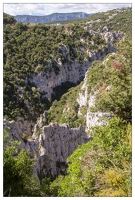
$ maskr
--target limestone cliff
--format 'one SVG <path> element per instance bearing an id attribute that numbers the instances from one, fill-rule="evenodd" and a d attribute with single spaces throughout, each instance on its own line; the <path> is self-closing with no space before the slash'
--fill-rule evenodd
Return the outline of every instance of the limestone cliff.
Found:
<path id="1" fill-rule="evenodd" d="M 41 175 L 45 175 L 50 174 L 53 178 L 59 174 L 65 174 L 67 165 L 66 160 L 73 152 L 77 147 L 83 143 L 87 142 L 92 137 L 88 137 L 84 129 L 80 124 L 80 128 L 70 128 L 68 124 L 64 124 L 60 125 L 56 123 L 52 123 L 44 127 L 44 121 L 42 121 L 46 118 L 45 113 L 41 115 L 40 114 L 40 118 L 36 124 L 27 121 L 22 118 L 18 118 L 17 121 L 12 121 L 4 120 L 4 128 L 10 127 L 10 134 L 12 139 L 16 139 L 21 142 L 20 147 L 29 150 L 32 155 L 34 156 L 35 160 L 34 172 L 36 176 Z M 81 107 L 87 105 L 87 111 L 84 116 L 86 123 L 86 131 L 90 130 L 92 126 L 105 124 L 106 122 L 105 118 L 109 117 L 111 113 L 103 113 L 99 112 L 93 113 L 89 110 L 94 104 L 97 92 L 99 91 L 94 91 L 93 95 L 89 94 L 87 90 L 87 70 L 92 64 L 93 60 L 102 60 L 108 53 L 116 51 L 114 47 L 114 42 L 122 37 L 124 33 L 111 33 L 106 30 L 102 33 L 99 33 L 102 38 L 103 38 L 106 43 L 104 47 L 100 44 L 98 48 L 90 51 L 86 50 L 86 54 L 88 55 L 88 59 L 84 59 L 83 63 L 79 62 L 76 60 L 70 62 L 70 58 L 69 49 L 66 45 L 62 44 L 61 47 L 62 56 L 67 59 L 67 63 L 62 63 L 61 59 L 55 60 L 55 58 L 52 58 L 50 64 L 48 64 L 47 69 L 45 73 L 40 72 L 33 74 L 28 79 L 26 76 L 26 83 L 29 81 L 35 84 L 36 87 L 40 89 L 40 92 L 44 94 L 43 98 L 46 97 L 51 99 L 55 87 L 58 86 L 67 81 L 74 83 L 77 83 L 84 79 L 84 82 L 80 91 L 77 101 L 79 105 L 78 115 L 82 115 L 81 111 Z M 52 62 L 57 63 L 57 69 L 52 67 Z M 92 30 L 89 31 L 92 36 L 98 33 Z M 99 118 L 104 117 L 104 120 L 99 122 Z M 95 41 L 90 41 L 93 46 Z M 89 29 L 89 23 L 86 28 Z M 80 42 L 84 42 L 82 38 Z M 80 51 L 84 51 L 83 47 Z"/>
<path id="2" fill-rule="evenodd" d="M 29 150 L 36 160 L 34 170 L 35 175 L 43 174 L 43 176 L 48 174 L 54 177 L 61 173 L 65 174 L 67 165 L 66 160 L 69 155 L 71 155 L 76 148 L 83 143 L 87 142 L 91 137 L 88 137 L 83 127 L 81 126 L 78 128 L 71 128 L 66 124 L 60 125 L 56 123 L 49 124 L 48 126 L 44 126 L 43 120 L 46 118 L 45 113 L 39 117 L 40 119 L 36 125 L 21 118 L 16 121 L 12 121 L 4 120 L 4 128 L 10 127 L 10 134 L 12 139 L 16 139 L 21 142 L 20 147 Z M 114 34 L 107 32 L 109 33 L 103 33 L 102 36 L 105 40 L 110 41 L 106 48 L 95 51 L 87 52 L 89 56 L 89 60 L 86 60 L 81 64 L 76 61 L 69 63 L 62 64 L 61 60 L 59 58 L 58 61 L 59 73 L 56 74 L 55 70 L 51 69 L 51 72 L 47 71 L 45 74 L 39 73 L 37 75 L 33 74 L 29 81 L 33 82 L 40 90 L 40 91 L 45 93 L 45 97 L 50 98 L 53 92 L 53 88 L 54 88 L 62 83 L 67 81 L 76 83 L 81 80 L 85 77 L 84 82 L 80 91 L 77 101 L 79 105 L 78 115 L 81 115 L 81 107 L 88 105 L 86 113 L 84 117 L 86 121 L 86 131 L 90 130 L 92 126 L 105 124 L 106 122 L 105 118 L 111 115 L 108 113 L 103 113 L 99 112 L 95 113 L 90 112 L 89 108 L 93 105 L 95 101 L 96 95 L 99 91 L 94 91 L 94 95 L 88 94 L 87 87 L 87 75 L 86 71 L 91 65 L 94 60 L 101 60 L 109 53 L 115 51 L 114 44 L 115 40 L 122 37 L 124 33 Z M 68 48 L 64 45 L 62 45 L 62 52 L 63 56 L 66 56 L 66 52 L 69 52 Z M 104 120 L 99 122 L 99 117 L 104 117 Z M 95 34 L 92 31 L 91 34 Z"/>
<path id="3" fill-rule="evenodd" d="M 106 124 L 106 120 L 113 115 L 113 113 L 101 112 L 100 111 L 96 112 L 91 112 L 90 109 L 94 104 L 96 99 L 96 95 L 98 94 L 99 90 L 95 90 L 92 94 L 88 92 L 88 72 L 87 72 L 84 80 L 79 92 L 76 100 L 79 105 L 78 111 L 78 115 L 83 115 L 81 110 L 83 106 L 86 107 L 86 112 L 84 116 L 83 116 L 85 120 L 86 124 L 86 130 L 81 125 L 77 128 L 70 128 L 68 124 L 64 124 L 60 125 L 57 123 L 51 123 L 46 126 L 44 126 L 47 116 L 47 111 L 40 115 L 40 117 L 35 125 L 31 122 L 27 121 L 19 117 L 17 121 L 12 121 L 4 120 L 4 130 L 6 127 L 10 127 L 10 134 L 12 139 L 16 139 L 21 142 L 20 147 L 28 150 L 35 159 L 34 173 L 38 178 L 39 174 L 43 176 L 50 174 L 53 178 L 59 174 L 65 174 L 67 165 L 66 159 L 70 156 L 77 147 L 82 144 L 86 142 L 93 137 L 88 136 L 87 132 L 91 130 L 91 127 L 98 125 L 98 126 Z M 110 90 L 111 86 L 107 86 L 106 90 Z"/>
<path id="4" fill-rule="evenodd" d="M 84 81 L 79 93 L 78 98 L 77 96 L 77 101 L 79 105 L 78 111 L 78 115 L 82 115 L 81 108 L 84 107 L 86 108 L 86 112 L 84 116 L 86 124 L 86 132 L 91 130 L 92 127 L 97 126 L 105 125 L 107 123 L 107 119 L 113 116 L 113 112 L 103 112 L 99 111 L 95 112 L 92 112 L 91 109 L 94 105 L 96 100 L 96 97 L 100 90 L 98 89 L 93 88 L 92 90 L 93 91 L 89 93 L 88 90 L 88 70 L 87 73 L 85 75 Z M 109 85 L 104 88 L 104 89 L 106 92 L 110 90 L 111 89 L 111 85 Z M 109 59 L 110 58 L 106 58 L 103 62 L 106 66 L 106 63 Z M 113 53 L 108 56 L 115 55 L 115 53 L 114 53 Z"/>
<path id="5" fill-rule="evenodd" d="M 112 116 L 114 116 L 113 115 L 112 111 L 111 113 L 98 111 L 96 112 L 91 112 L 90 109 L 93 105 L 94 106 L 96 100 L 96 96 L 99 92 L 99 90 L 94 91 L 94 88 L 93 90 L 93 94 L 89 94 L 88 90 L 87 79 L 87 72 L 85 76 L 84 82 L 80 90 L 77 100 L 78 104 L 79 104 L 78 115 L 82 115 L 81 110 L 81 109 L 83 106 L 86 107 L 86 112 L 84 116 L 86 124 L 86 131 L 90 131 L 92 127 L 97 126 L 105 125 L 107 123 L 107 119 Z M 107 85 L 106 90 L 108 90 L 112 87 Z"/>
<path id="6" fill-rule="evenodd" d="M 83 127 L 81 126 L 77 128 L 70 128 L 68 124 L 58 125 L 57 123 L 53 123 L 47 126 L 45 126 L 41 127 L 41 120 L 42 122 L 41 118 L 38 123 L 34 126 L 34 131 L 32 136 L 30 137 L 26 136 L 25 141 L 24 139 L 21 130 L 19 129 L 20 125 L 20 121 L 17 122 L 4 120 L 4 130 L 6 127 L 10 127 L 10 134 L 12 139 L 16 139 L 20 141 L 21 142 L 20 147 L 30 151 L 31 155 L 33 155 L 35 159 L 34 173 L 38 178 L 39 174 L 43 176 L 48 174 L 52 176 L 53 177 L 57 176 L 59 174 L 65 174 L 67 165 L 66 161 L 67 157 L 71 155 L 76 148 L 83 143 L 85 143 L 90 139 L 92 138 L 88 138 L 85 131 Z M 23 125 L 26 125 L 25 121 Z M 29 126 L 27 123 L 27 127 Z"/>
<path id="7" fill-rule="evenodd" d="M 46 72 L 44 73 L 41 72 L 37 74 L 33 74 L 29 81 L 35 84 L 37 86 L 36 87 L 40 88 L 40 92 L 44 93 L 44 97 L 51 99 L 52 95 L 54 91 L 52 90 L 57 86 L 58 86 L 67 81 L 74 83 L 77 83 L 83 80 L 86 72 L 91 65 L 94 60 L 103 60 L 105 56 L 109 53 L 117 51 L 115 50 L 114 43 L 115 41 L 120 39 L 124 34 L 121 32 L 108 32 L 108 30 L 102 33 L 98 33 L 92 30 L 90 30 L 90 34 L 93 36 L 99 34 L 103 39 L 106 43 L 106 46 L 98 45 L 96 50 L 90 50 L 92 51 L 85 50 L 85 52 L 88 56 L 88 59 L 85 59 L 83 63 L 79 63 L 78 61 L 74 60 L 74 62 L 70 62 L 70 57 L 69 52 L 69 48 L 62 44 L 61 49 L 63 57 L 67 57 L 66 58 L 69 62 L 67 62 L 63 64 L 62 63 L 61 59 L 55 60 L 55 58 L 52 58 L 51 62 L 48 66 Z M 52 62 L 54 62 L 54 60 L 57 67 L 57 73 L 56 71 L 52 66 Z M 94 45 L 94 41 L 90 41 L 93 45 Z M 84 49 L 81 50 L 84 51 Z"/>

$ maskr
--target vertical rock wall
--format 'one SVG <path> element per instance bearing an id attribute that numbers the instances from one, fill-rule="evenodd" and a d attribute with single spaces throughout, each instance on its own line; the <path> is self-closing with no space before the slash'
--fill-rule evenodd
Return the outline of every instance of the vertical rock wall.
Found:
<path id="1" fill-rule="evenodd" d="M 91 51 L 86 50 L 85 52 L 88 55 L 89 59 L 85 59 L 85 60 L 82 64 L 78 62 L 75 60 L 71 62 L 69 58 L 68 57 L 65 59 L 69 60 L 64 64 L 62 64 L 61 60 L 59 57 L 57 64 L 58 71 L 56 75 L 55 70 L 50 66 L 49 65 L 44 75 L 43 73 L 33 74 L 31 78 L 29 81 L 34 83 L 39 89 L 40 87 L 40 91 L 45 93 L 44 97 L 50 98 L 51 100 L 51 96 L 55 87 L 58 86 L 67 81 L 75 83 L 84 79 L 85 75 L 86 72 L 91 65 L 94 60 L 103 60 L 104 57 L 109 53 L 115 52 L 116 50 L 114 46 L 114 43 L 116 39 L 120 39 L 125 34 L 121 33 L 119 33 L 113 32 L 115 33 L 107 32 L 103 32 L 105 33 L 100 33 L 101 37 L 105 40 L 106 44 L 106 46 L 102 47 L 102 45 L 95 50 L 91 50 Z M 69 53 L 69 49 L 63 44 L 61 48 L 62 53 L 63 57 L 65 57 L 67 52 L 68 53 Z M 97 34 L 97 33 L 91 30 L 92 31 L 91 35 Z"/>
<path id="2" fill-rule="evenodd" d="M 37 124 L 34 127 L 34 131 L 32 136 L 24 140 L 22 136 L 18 127 L 19 122 L 11 121 L 4 120 L 4 128 L 9 127 L 10 127 L 10 131 L 9 132 L 11 136 L 12 139 L 16 139 L 20 141 L 21 142 L 20 147 L 30 151 L 31 155 L 33 155 L 35 159 L 34 173 L 37 177 L 40 173 L 40 175 L 44 176 L 48 174 L 52 176 L 53 177 L 57 176 L 59 174 L 65 174 L 67 165 L 66 161 L 67 157 L 71 155 L 76 148 L 80 145 L 87 142 L 90 138 L 88 138 L 83 127 L 81 126 L 77 128 L 70 128 L 69 125 L 65 124 L 61 125 L 61 126 L 56 123 L 51 123 L 50 125 L 41 127 Z"/>

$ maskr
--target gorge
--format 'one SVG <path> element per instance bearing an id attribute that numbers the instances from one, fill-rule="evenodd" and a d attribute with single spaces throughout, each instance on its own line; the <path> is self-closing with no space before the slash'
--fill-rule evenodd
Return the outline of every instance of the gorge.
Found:
<path id="1" fill-rule="evenodd" d="M 4 165 L 5 167 L 4 176 L 9 177 L 11 176 L 11 180 L 6 179 L 4 191 L 6 195 L 19 195 L 30 196 L 33 190 L 40 196 L 131 196 L 131 140 L 132 86 L 131 69 L 132 65 L 131 38 L 131 8 L 125 8 L 112 10 L 104 13 L 98 13 L 87 18 L 82 21 L 77 21 L 64 25 L 26 24 L 19 23 L 11 16 L 4 13 L 4 115 L 3 123 L 4 127 L 4 147 L 5 156 Z M 21 165 L 28 159 L 27 167 L 33 159 L 31 178 L 26 174 L 21 176 Z M 22 186 L 12 186 L 11 181 L 14 185 L 14 175 L 18 177 Z M 28 153 L 28 157 L 23 156 L 21 161 L 19 156 L 23 151 Z M 32 177 L 36 177 L 36 182 L 31 183 L 31 187 L 28 183 Z M 13 168 L 13 175 L 7 173 L 9 168 Z M 25 177 L 27 183 L 23 184 L 23 176 Z M 14 141 L 19 141 L 18 146 L 14 145 Z M 10 155 L 10 149 L 14 151 L 13 155 Z M 110 177 L 118 177 L 113 179 L 115 187 Z M 24 191 L 17 188 L 24 187 Z M 112 193 L 108 194 L 111 188 Z M 17 147 L 18 151 L 13 149 Z M 121 177 L 117 176 L 121 173 Z"/>

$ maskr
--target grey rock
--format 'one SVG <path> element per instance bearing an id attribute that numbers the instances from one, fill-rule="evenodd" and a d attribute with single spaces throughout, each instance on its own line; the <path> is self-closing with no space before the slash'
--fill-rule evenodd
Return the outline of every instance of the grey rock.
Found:
<path id="1" fill-rule="evenodd" d="M 22 119 L 20 123 L 20 120 L 16 121 L 17 122 L 13 121 L 4 120 L 4 128 L 9 127 L 12 129 L 8 132 L 12 138 L 13 139 L 17 139 L 21 141 L 20 148 L 23 148 L 29 151 L 31 155 L 35 158 L 35 164 L 33 173 L 35 174 L 38 179 L 38 177 L 39 172 L 43 175 L 47 175 L 49 172 L 52 177 L 53 177 L 57 176 L 59 172 L 65 173 L 67 173 L 66 172 L 63 165 L 62 164 L 62 169 L 59 169 L 57 163 L 66 163 L 66 161 L 67 157 L 71 155 L 76 148 L 83 143 L 87 142 L 88 137 L 87 136 L 85 131 L 83 127 L 74 128 L 70 128 L 68 124 L 59 125 L 56 123 L 52 123 L 47 126 L 39 127 L 38 123 L 34 126 L 34 130 L 32 135 L 31 133 L 31 138 L 29 138 L 29 133 L 28 131 L 28 135 L 26 131 L 27 141 L 25 142 L 23 141 L 22 136 L 23 130 L 25 129 L 29 131 L 29 128 L 32 124 Z M 20 128 L 20 124 L 22 122 L 21 126 L 21 130 Z"/>
<path id="2" fill-rule="evenodd" d="M 51 73 L 49 65 L 51 66 L 51 64 L 48 64 L 47 69 L 45 74 L 40 73 L 36 74 L 33 74 L 29 80 L 29 81 L 34 83 L 38 89 L 39 88 L 40 88 L 40 92 L 44 92 L 45 93 L 44 97 L 51 99 L 53 93 L 53 89 L 57 86 L 58 86 L 67 81 L 74 83 L 76 83 L 84 78 L 86 72 L 91 65 L 94 60 L 103 60 L 104 58 L 108 53 L 115 52 L 116 50 L 114 46 L 114 43 L 116 39 L 120 39 L 125 35 L 121 32 L 117 32 L 119 33 L 114 32 L 110 32 L 105 28 L 104 27 L 104 32 L 102 33 L 91 30 L 89 31 L 91 35 L 99 34 L 105 41 L 106 43 L 106 48 L 102 48 L 102 46 L 101 45 L 100 50 L 92 50 L 90 51 L 86 50 L 86 52 L 89 58 L 88 60 L 86 59 L 84 63 L 81 64 L 76 61 L 69 63 L 62 64 L 61 59 L 56 60 L 56 63 L 59 69 L 59 71 L 56 75 L 55 70 L 51 68 Z M 66 45 L 62 44 L 60 48 L 61 48 L 62 53 L 63 57 L 68 58 L 67 56 L 69 51 L 69 49 Z M 43 119 L 41 119 L 40 124 L 42 126 Z M 93 44 L 94 44 L 92 40 L 91 42 Z"/>

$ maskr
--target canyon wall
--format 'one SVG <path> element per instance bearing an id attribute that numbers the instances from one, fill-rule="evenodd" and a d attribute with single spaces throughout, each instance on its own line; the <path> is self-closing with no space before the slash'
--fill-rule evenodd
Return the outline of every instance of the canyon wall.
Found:
<path id="1" fill-rule="evenodd" d="M 77 101 L 79 105 L 78 111 L 78 115 L 82 115 L 81 110 L 82 107 L 86 107 L 86 114 L 84 116 L 86 124 L 86 132 L 91 130 L 91 128 L 95 126 L 99 126 L 106 125 L 107 123 L 107 119 L 113 116 L 113 113 L 111 112 L 103 112 L 99 111 L 95 112 L 91 112 L 90 108 L 94 106 L 96 100 L 96 96 L 99 92 L 99 90 L 94 91 L 93 94 L 89 94 L 88 90 L 87 79 L 87 72 L 85 76 L 84 82 L 81 88 L 78 96 Z M 105 89 L 108 90 L 112 87 L 110 86 L 109 86 Z"/>
<path id="2" fill-rule="evenodd" d="M 78 146 L 93 138 L 86 134 L 85 130 L 81 125 L 77 128 L 70 128 L 68 124 L 59 125 L 58 123 L 52 123 L 44 127 L 43 119 L 46 117 L 43 113 L 35 126 L 32 121 L 31 123 L 19 117 L 17 121 L 9 121 L 4 119 L 4 130 L 8 127 L 10 128 L 9 133 L 12 139 L 20 141 L 20 147 L 28 150 L 35 160 L 34 173 L 37 177 L 40 175 L 44 176 L 48 174 L 54 177 L 60 174 L 66 174 L 66 168 L 68 164 L 66 160 L 73 152 Z M 83 86 L 82 87 L 83 92 L 80 91 L 79 96 L 77 100 L 79 104 L 80 109 L 78 110 L 78 114 L 81 114 L 80 110 L 82 106 L 88 105 L 87 111 L 85 116 L 86 124 L 86 131 L 91 129 L 92 126 L 105 124 L 106 122 L 105 118 L 109 117 L 111 113 L 103 113 L 99 112 L 95 113 L 90 112 L 90 107 L 94 105 L 95 100 L 97 91 L 95 91 L 93 95 L 88 94 L 87 87 L 87 74 L 86 72 L 91 65 L 94 60 L 102 60 L 108 53 L 116 51 L 114 47 L 114 41 L 122 37 L 123 33 L 114 34 L 110 33 L 104 33 L 105 40 L 109 43 L 106 48 L 96 50 L 86 53 L 89 54 L 89 60 L 86 60 L 81 64 L 75 61 L 63 64 L 59 58 L 58 61 L 58 65 L 59 69 L 57 74 L 54 69 L 48 70 L 44 73 L 33 74 L 29 81 L 33 82 L 36 86 L 36 87 L 40 88 L 40 92 L 44 92 L 45 96 L 46 97 L 51 99 L 51 95 L 53 94 L 53 89 L 58 86 L 67 81 L 71 82 L 76 83 L 80 81 L 85 77 Z M 69 51 L 67 47 L 63 45 L 62 50 L 63 57 Z M 104 117 L 104 120 L 99 122 L 99 118 Z"/>
<path id="3" fill-rule="evenodd" d="M 44 176 L 49 174 L 53 177 L 57 176 L 59 174 L 66 174 L 67 163 L 66 160 L 73 152 L 78 146 L 84 143 L 93 138 L 87 136 L 85 131 L 83 127 L 81 126 L 77 128 L 70 128 L 68 124 L 66 124 L 60 125 L 56 123 L 52 123 L 47 126 L 45 126 L 41 127 L 41 120 L 34 126 L 34 130 L 33 135 L 29 136 L 28 135 L 24 138 L 21 131 L 18 129 L 20 122 L 19 122 L 4 120 L 4 128 L 5 130 L 8 126 L 10 128 L 9 133 L 11 137 L 11 139 L 16 139 L 21 142 L 20 147 L 25 149 L 29 151 L 32 156 L 34 156 L 35 162 L 34 170 L 34 174 L 38 177 L 40 175 Z M 27 127 L 29 127 L 28 124 Z"/>
<path id="4" fill-rule="evenodd" d="M 118 39 L 120 39 L 125 34 L 121 33 L 119 33 L 113 32 L 115 33 L 107 32 L 103 32 L 105 33 L 100 33 L 101 37 L 105 40 L 106 44 L 106 47 L 102 47 L 102 45 L 99 45 L 99 49 L 95 50 L 91 50 L 91 51 L 86 50 L 87 56 L 88 54 L 89 59 L 85 59 L 82 64 L 78 62 L 75 60 L 71 62 L 70 62 L 70 58 L 69 54 L 66 58 L 66 53 L 69 53 L 69 48 L 67 47 L 63 44 L 61 48 L 63 57 L 69 60 L 69 63 L 68 61 L 64 64 L 62 64 L 60 57 L 57 62 L 57 74 L 55 70 L 56 69 L 53 69 L 51 65 L 49 65 L 44 73 L 42 72 L 37 74 L 33 74 L 29 81 L 35 83 L 36 87 L 40 88 L 40 92 L 44 92 L 44 97 L 51 99 L 53 92 L 53 88 L 62 84 L 63 83 L 68 81 L 73 83 L 77 83 L 83 80 L 86 72 L 91 65 L 94 60 L 103 60 L 105 56 L 109 53 L 115 52 L 116 50 L 114 46 L 114 42 Z M 92 35 L 98 34 L 97 33 L 91 30 L 90 31 Z"/>

